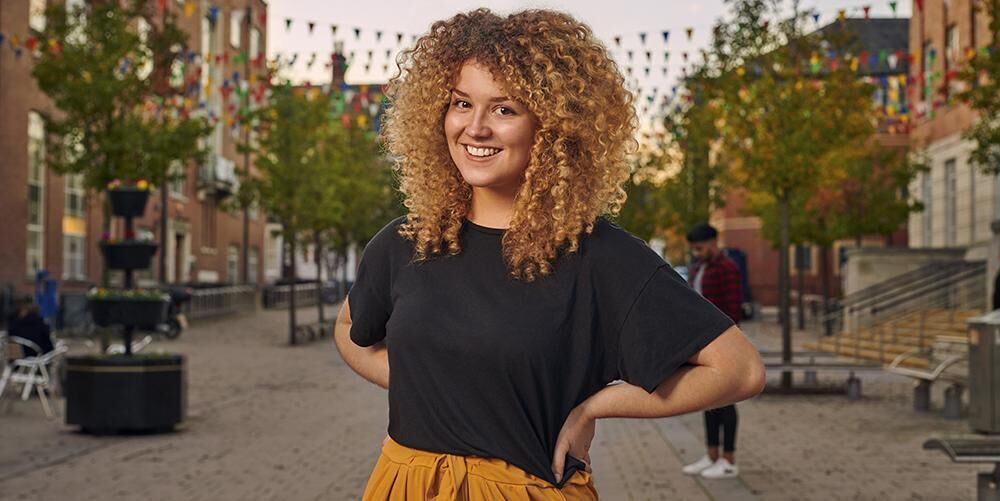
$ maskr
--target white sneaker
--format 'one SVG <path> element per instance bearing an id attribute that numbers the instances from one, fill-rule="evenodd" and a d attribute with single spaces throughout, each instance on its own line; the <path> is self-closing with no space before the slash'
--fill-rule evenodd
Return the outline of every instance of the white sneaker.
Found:
<path id="1" fill-rule="evenodd" d="M 739 471 L 738 466 L 732 464 L 724 458 L 720 457 L 713 465 L 701 471 L 700 474 L 703 478 L 710 479 L 718 479 L 733 478 L 739 476 Z"/>
<path id="2" fill-rule="evenodd" d="M 714 460 L 713 462 L 707 455 L 704 456 L 696 462 L 685 466 L 682 469 L 682 473 L 690 475 L 696 475 L 715 464 Z"/>

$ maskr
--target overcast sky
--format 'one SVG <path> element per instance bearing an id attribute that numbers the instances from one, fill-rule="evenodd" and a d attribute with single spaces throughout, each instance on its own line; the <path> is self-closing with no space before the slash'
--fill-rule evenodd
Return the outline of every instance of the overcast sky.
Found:
<path id="1" fill-rule="evenodd" d="M 354 58 L 347 75 L 348 83 L 384 83 L 393 71 L 395 53 L 412 42 L 412 36 L 424 33 L 433 21 L 485 5 L 501 14 L 527 8 L 551 8 L 567 12 L 589 25 L 610 49 L 622 68 L 632 67 L 637 87 L 642 87 L 646 96 L 655 86 L 659 97 L 668 92 L 681 74 L 684 51 L 693 56 L 707 43 L 710 27 L 727 12 L 722 0 L 510 0 L 486 2 L 467 0 L 381 0 L 370 2 L 351 0 L 270 0 L 268 15 L 268 57 L 279 55 L 287 62 L 294 54 L 298 54 L 295 65 L 285 74 L 296 80 L 307 80 L 317 85 L 329 82 L 329 70 L 323 66 L 329 59 L 335 39 L 343 42 L 345 54 L 354 51 Z M 820 13 L 819 26 L 835 20 L 840 9 L 845 9 L 849 17 L 862 17 L 864 5 L 870 5 L 871 17 L 892 17 L 889 0 L 867 1 L 804 0 L 799 9 L 814 9 Z M 912 0 L 899 0 L 898 17 L 909 17 Z M 662 31 L 670 31 L 668 42 L 664 43 Z M 309 69 L 305 66 L 316 52 L 315 61 Z M 397 45 L 397 33 L 405 34 L 401 44 Z M 316 23 L 311 35 L 308 29 L 308 22 Z M 693 27 L 693 34 L 689 42 L 686 31 Z M 378 30 L 384 32 L 380 41 L 375 40 Z M 360 38 L 355 38 L 354 27 L 361 30 Z M 614 37 L 621 37 L 620 47 L 615 44 Z M 291 18 L 291 28 L 286 30 L 286 21 Z M 337 25 L 336 35 L 332 34 L 331 25 Z M 647 33 L 644 45 L 639 34 Z M 627 53 L 634 52 L 630 63 Z M 652 52 L 648 63 L 646 51 Z M 664 52 L 670 52 L 669 59 L 665 59 Z M 373 52 L 369 63 L 368 51 Z M 646 100 L 640 99 L 640 108 Z"/>

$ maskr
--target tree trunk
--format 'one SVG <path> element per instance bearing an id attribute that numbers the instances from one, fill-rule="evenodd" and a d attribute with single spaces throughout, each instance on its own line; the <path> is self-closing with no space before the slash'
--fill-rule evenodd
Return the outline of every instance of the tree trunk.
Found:
<path id="1" fill-rule="evenodd" d="M 804 304 L 805 282 L 805 272 L 803 264 L 803 255 L 806 249 L 801 245 L 796 245 L 796 254 L 795 259 L 797 275 L 797 320 L 799 330 L 805 330 L 805 311 Z"/>
<path id="2" fill-rule="evenodd" d="M 821 274 L 823 305 L 823 314 L 824 322 L 823 329 L 826 336 L 832 335 L 832 319 L 828 318 L 830 311 L 830 285 L 831 281 L 830 272 L 830 264 L 831 248 L 829 244 L 821 246 Z"/>
<path id="3" fill-rule="evenodd" d="M 315 252 L 315 259 L 317 267 L 316 283 L 317 287 L 317 298 L 318 318 L 320 329 L 323 329 L 324 322 L 323 299 L 323 288 L 322 273 L 324 265 L 323 253 L 323 249 L 320 237 L 319 232 L 315 232 L 314 236 Z"/>
<path id="4" fill-rule="evenodd" d="M 792 351 L 790 313 L 790 282 L 789 257 L 790 235 L 790 206 L 788 196 L 786 195 L 779 199 L 780 207 L 780 237 L 779 260 L 779 320 L 782 332 L 782 361 L 789 364 L 792 360 Z M 792 372 L 783 370 L 781 377 L 781 388 L 787 390 L 792 388 Z"/>
<path id="5" fill-rule="evenodd" d="M 289 253 L 291 257 L 290 269 L 291 273 L 289 289 L 290 293 L 289 300 L 289 335 L 290 345 L 295 345 L 297 341 L 296 338 L 296 286 L 296 273 L 295 238 L 293 235 L 288 240 Z"/>
<path id="6" fill-rule="evenodd" d="M 159 281 L 163 284 L 167 283 L 166 269 L 167 249 L 167 244 L 168 240 L 167 233 L 168 201 L 168 188 L 165 176 L 161 192 L 160 217 L 160 225 L 159 260 Z"/>

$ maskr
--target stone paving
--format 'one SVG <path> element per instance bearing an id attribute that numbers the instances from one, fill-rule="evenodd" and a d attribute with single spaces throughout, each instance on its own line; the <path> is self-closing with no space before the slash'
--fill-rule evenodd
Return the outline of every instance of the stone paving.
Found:
<path id="1" fill-rule="evenodd" d="M 375 460 L 387 420 L 386 393 L 358 378 L 343 364 L 329 338 L 294 347 L 287 346 L 285 312 L 265 311 L 198 324 L 176 341 L 153 344 L 188 356 L 189 418 L 177 433 L 151 436 L 93 437 L 77 433 L 57 419 L 45 419 L 36 400 L 23 402 L 6 395 L 0 403 L 0 499 L 9 500 L 250 500 L 357 500 Z M 933 434 L 966 432 L 965 422 L 944 420 L 939 413 L 921 414 L 911 411 L 910 382 L 890 375 L 864 376 L 865 399 L 852 403 L 842 395 L 763 395 L 739 406 L 741 422 L 737 458 L 743 474 L 739 480 L 707 481 L 681 475 L 680 467 L 702 455 L 700 414 L 660 420 L 606 420 L 599 422 L 592 452 L 596 484 L 604 500 L 801 499 L 954 500 L 974 498 L 975 472 L 983 467 L 951 465 L 941 453 L 921 451 L 920 443 Z M 751 323 L 744 327 L 758 346 L 774 347 L 777 330 L 769 324 Z M 315 317 L 314 308 L 302 310 L 303 321 Z"/>

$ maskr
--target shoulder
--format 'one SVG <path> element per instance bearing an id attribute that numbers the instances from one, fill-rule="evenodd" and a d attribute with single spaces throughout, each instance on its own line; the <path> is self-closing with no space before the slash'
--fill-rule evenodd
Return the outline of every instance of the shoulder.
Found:
<path id="1" fill-rule="evenodd" d="M 718 259 L 717 266 L 722 269 L 733 272 L 739 272 L 739 267 L 736 262 L 727 256 L 723 255 Z"/>
<path id="2" fill-rule="evenodd" d="M 605 217 L 601 215 L 594 223 L 593 232 L 586 238 L 585 250 L 590 256 L 601 259 L 610 259 L 633 262 L 654 269 L 666 263 L 644 240 L 627 231 Z"/>
<path id="3" fill-rule="evenodd" d="M 411 243 L 399 234 L 399 227 L 406 222 L 407 218 L 404 214 L 390 221 L 377 232 L 366 245 L 364 251 L 365 255 L 370 255 L 377 256 L 381 258 L 388 258 L 398 256 L 405 253 L 412 253 L 412 247 Z"/>

